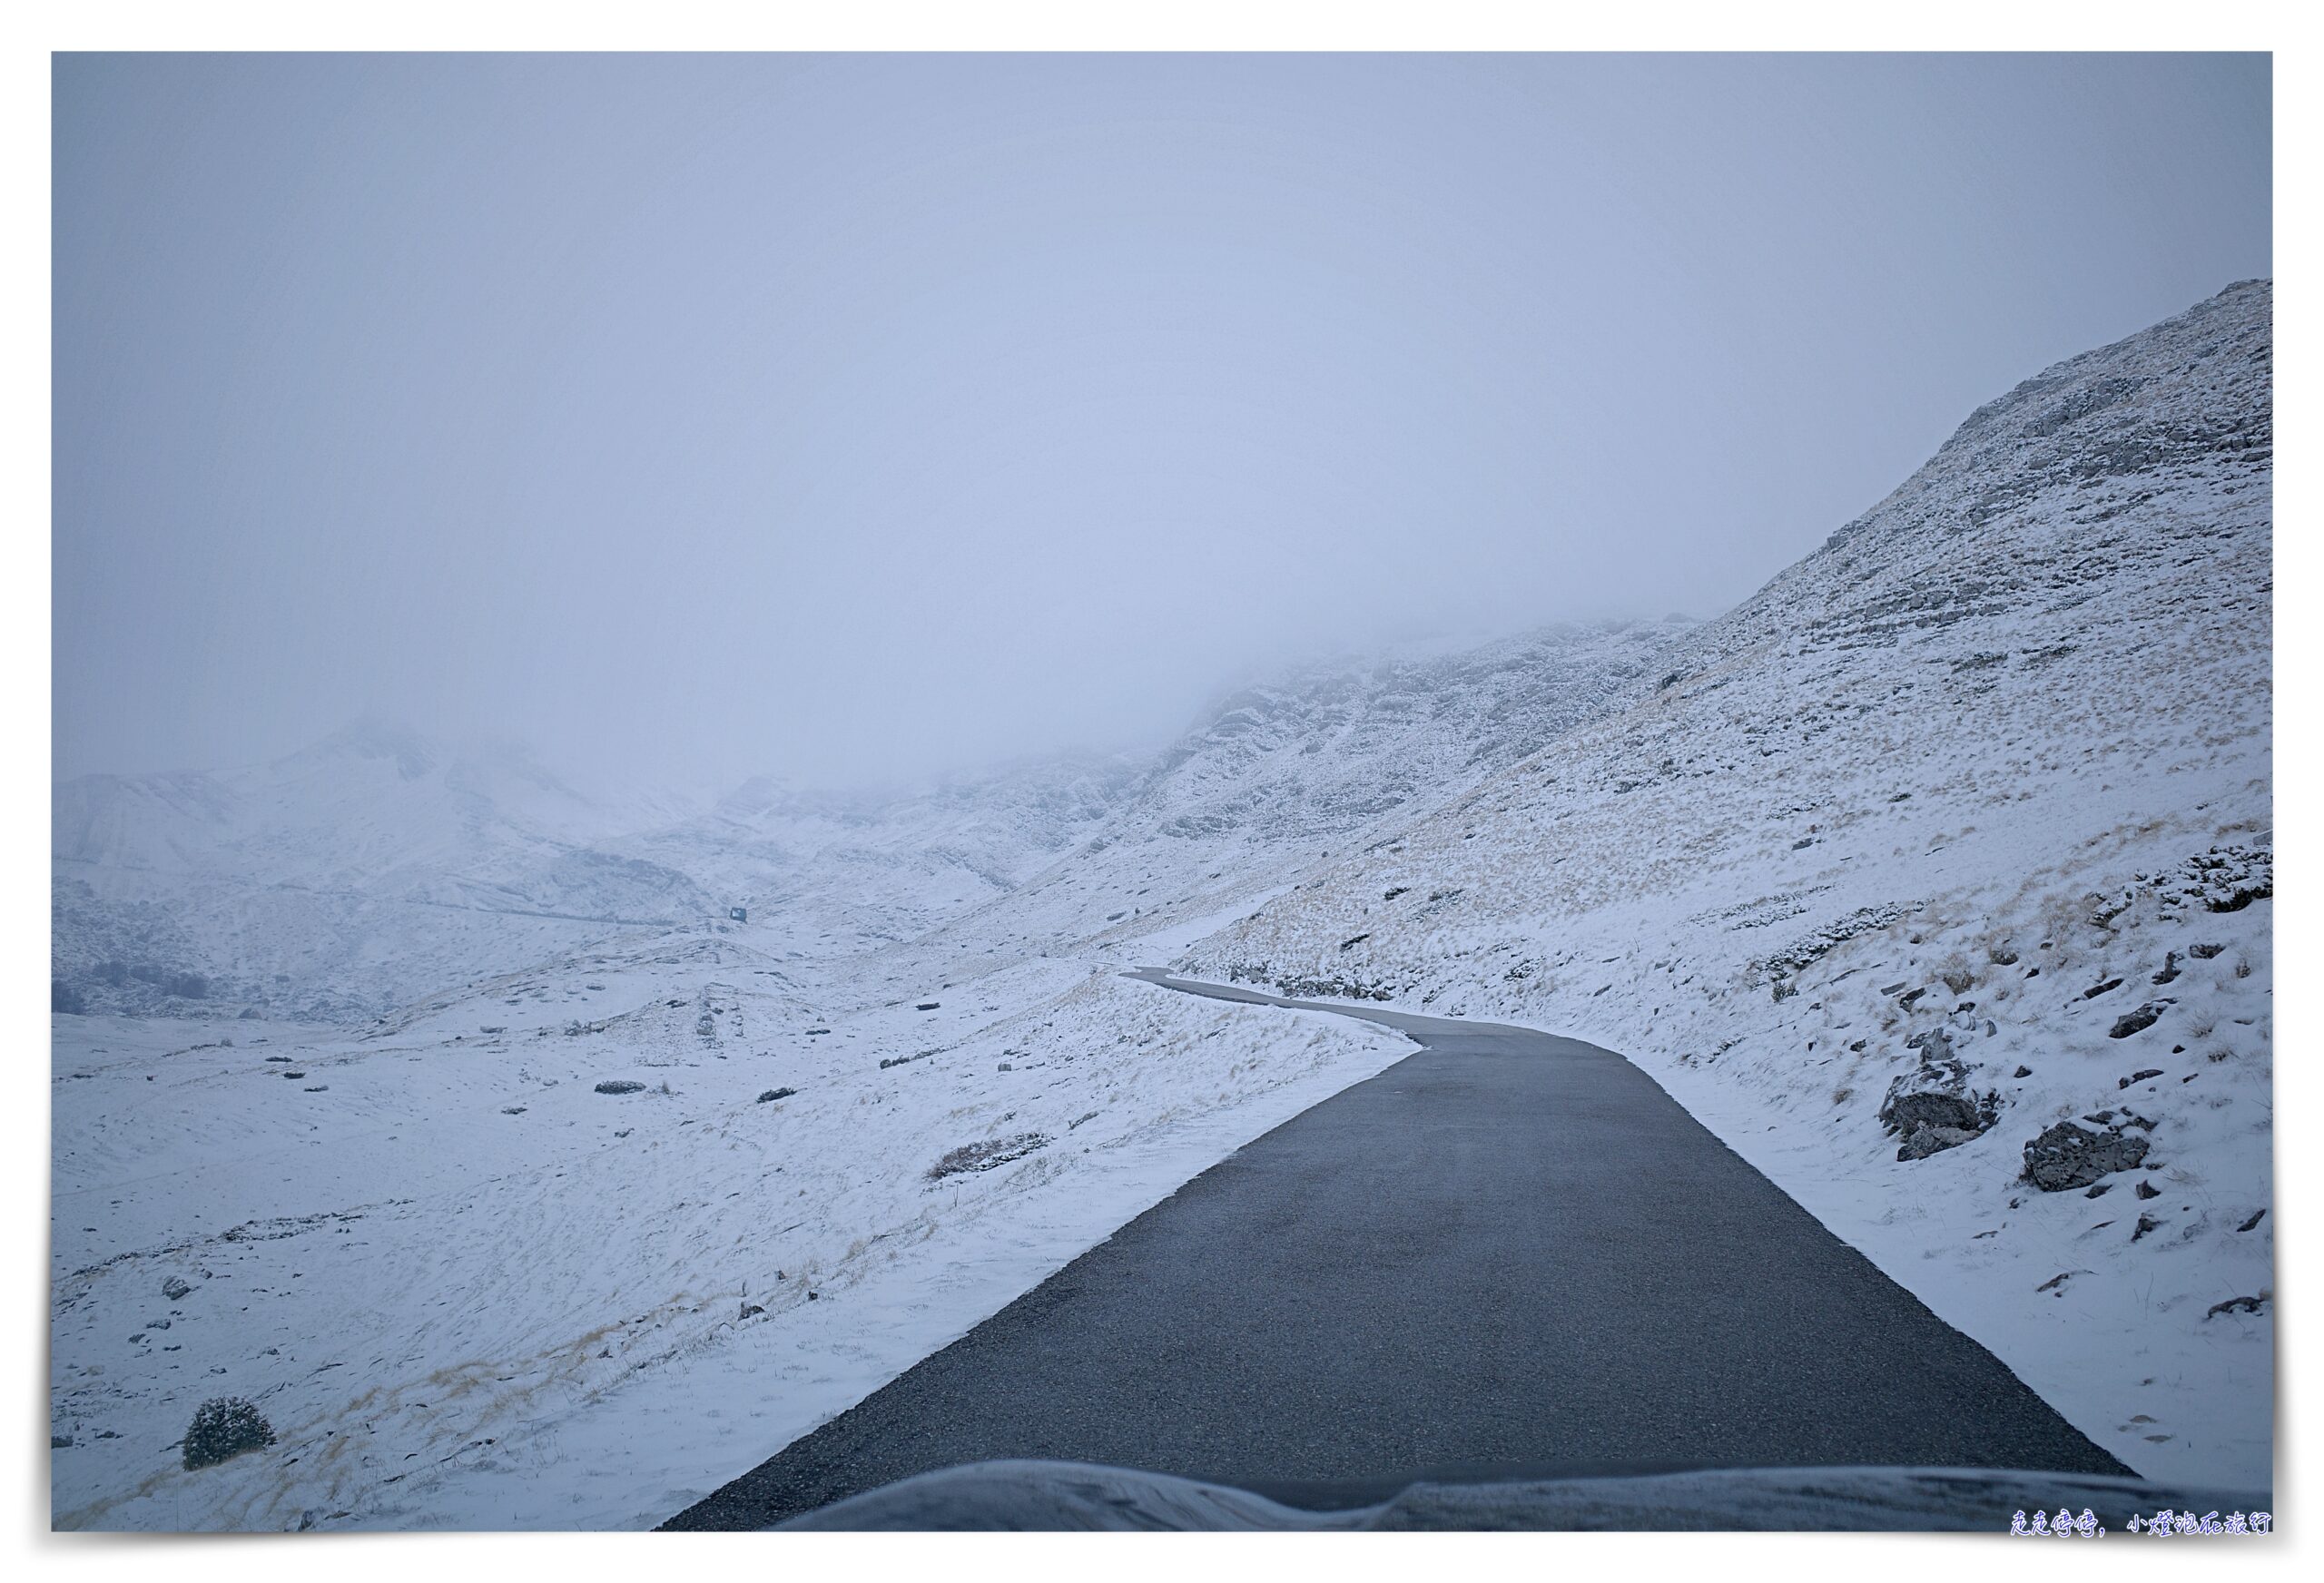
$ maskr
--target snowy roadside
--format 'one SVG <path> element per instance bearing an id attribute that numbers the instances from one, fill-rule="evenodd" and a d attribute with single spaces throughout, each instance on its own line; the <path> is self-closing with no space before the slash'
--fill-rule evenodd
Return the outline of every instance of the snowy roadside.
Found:
<path id="1" fill-rule="evenodd" d="M 167 1529 L 643 1527 L 682 1509 L 942 1346 L 1241 1145 L 1410 1052 L 1403 1038 L 1341 1019 L 1188 1000 L 1080 963 L 1048 961 L 953 987 L 938 1008 L 881 1008 L 770 1054 L 768 1027 L 798 1021 L 791 1003 L 730 971 L 715 984 L 675 968 L 649 987 L 599 973 L 608 1000 L 637 1004 L 606 1031 L 449 1044 L 451 1018 L 373 1042 L 243 1022 L 222 1048 L 215 1027 L 59 1018 L 55 1106 L 58 1169 L 51 1382 L 54 1514 L 58 1527 Z M 194 1474 L 181 1470 L 174 1445 L 200 1400 L 246 1395 L 273 1423 L 274 1447 Z"/>

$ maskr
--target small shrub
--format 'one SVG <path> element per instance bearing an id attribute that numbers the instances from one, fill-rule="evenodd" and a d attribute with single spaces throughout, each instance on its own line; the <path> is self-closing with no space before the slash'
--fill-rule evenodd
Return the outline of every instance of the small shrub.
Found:
<path id="1" fill-rule="evenodd" d="M 1956 996 L 1965 993 L 1974 984 L 1974 975 L 1966 959 L 1956 951 L 1941 963 L 1938 969 L 1940 978 L 1950 991 Z"/>
<path id="2" fill-rule="evenodd" d="M 1003 1139 L 988 1140 L 958 1147 L 942 1155 L 926 1173 L 926 1178 L 933 1182 L 952 1175 L 990 1170 L 1043 1147 L 1050 1140 L 1038 1133 L 1028 1133 Z"/>
<path id="3" fill-rule="evenodd" d="M 251 1402 L 237 1396 L 206 1400 L 198 1409 L 182 1441 L 182 1465 L 188 1471 L 220 1463 L 248 1451 L 263 1449 L 275 1443 L 271 1426 Z"/>

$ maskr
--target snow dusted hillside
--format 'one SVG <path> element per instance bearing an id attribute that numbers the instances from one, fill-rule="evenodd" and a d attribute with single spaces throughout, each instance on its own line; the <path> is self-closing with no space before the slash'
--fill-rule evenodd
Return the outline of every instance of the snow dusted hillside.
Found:
<path id="1" fill-rule="evenodd" d="M 1061 755 L 879 794 L 803 791 L 765 777 L 748 782 L 700 817 L 612 844 L 614 850 L 687 873 L 783 928 L 802 957 L 832 959 L 921 935 L 939 921 L 1009 892 L 1115 812 L 1145 776 L 1147 766 L 1135 758 Z"/>
<path id="2" fill-rule="evenodd" d="M 1073 851 L 1018 888 L 919 941 L 915 954 L 946 961 L 1009 959 L 1013 953 L 1098 949 L 1131 960 L 1160 940 L 1207 931 L 1282 890 L 1316 861 L 1354 844 L 1381 820 L 1454 799 L 1497 770 L 1652 686 L 1661 655 L 1694 624 L 1677 615 L 1660 621 L 1567 624 L 1478 647 L 1307 667 L 1228 695 L 1205 723 L 1173 744 L 1103 824 Z"/>
<path id="3" fill-rule="evenodd" d="M 456 753 L 389 723 L 366 721 L 279 762 L 231 773 L 84 777 L 57 785 L 53 797 L 53 974 L 96 1011 L 231 1016 L 251 1007 L 303 1018 L 361 1021 L 479 968 L 506 971 L 620 927 L 664 926 L 708 915 L 716 902 L 682 872 L 592 844 L 641 821 L 669 818 L 676 810 L 668 800 L 587 798 L 513 748 Z"/>
<path id="4" fill-rule="evenodd" d="M 2270 286 L 2249 281 L 2127 340 L 2058 365 L 1982 409 L 1900 489 L 1738 610 L 1675 646 L 1653 691 L 1487 780 L 1450 806 L 1400 823 L 1177 959 L 1182 971 L 1574 1031 L 1634 1057 L 1733 1145 L 1940 1313 L 1992 1348 L 2089 1435 L 2149 1476 L 2250 1482 L 2270 1476 L 2271 1384 Z"/>
<path id="5" fill-rule="evenodd" d="M 986 968 L 1246 907 L 1357 828 L 1420 799 L 1443 799 L 1651 683 L 1655 657 L 1689 624 L 1679 619 L 1558 627 L 1477 648 L 1306 667 L 1226 698 L 1177 743 L 1154 755 L 1062 755 L 883 792 L 822 792 L 755 779 L 702 811 L 661 798 L 586 796 L 516 749 L 458 752 L 391 723 L 368 720 L 287 759 L 236 773 L 82 777 L 54 789 L 53 976 L 96 1012 L 231 1018 L 242 1011 L 362 1024 L 595 942 L 718 919 L 744 905 L 754 943 L 832 983 L 863 978 L 852 963 L 891 947 L 909 961 L 862 981 L 878 987 L 963 966 L 962 949 Z"/>

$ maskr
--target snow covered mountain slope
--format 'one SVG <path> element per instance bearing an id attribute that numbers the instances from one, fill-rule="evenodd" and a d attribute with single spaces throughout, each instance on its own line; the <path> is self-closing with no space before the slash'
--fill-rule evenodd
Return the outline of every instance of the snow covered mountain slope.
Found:
<path id="1" fill-rule="evenodd" d="M 694 875 L 698 882 L 747 904 L 755 918 L 779 924 L 803 954 L 828 961 L 919 936 L 940 921 L 1011 890 L 1108 819 L 1143 780 L 1147 764 L 1137 757 L 1063 754 L 882 792 L 805 792 L 765 777 L 748 782 L 697 818 L 609 844 L 611 849 Z"/>
<path id="2" fill-rule="evenodd" d="M 1168 942 L 1205 932 L 1282 890 L 1318 860 L 1364 844 L 1377 825 L 1459 796 L 1503 766 L 1652 687 L 1661 658 L 1695 624 L 1677 615 L 1659 621 L 1562 624 L 1487 644 L 1306 666 L 1233 693 L 1155 761 L 1137 784 L 1078 847 L 1016 888 L 886 954 L 870 982 L 904 981 L 941 964 L 954 973 L 1035 955 L 1097 949 L 1128 962 Z"/>
<path id="3" fill-rule="evenodd" d="M 368 720 L 281 761 L 228 773 L 85 777 L 58 784 L 53 794 L 53 973 L 95 1011 L 227 1016 L 258 1006 L 304 1018 L 361 1020 L 482 968 L 506 970 L 615 929 L 660 926 L 708 915 L 715 900 L 678 870 L 592 844 L 637 819 L 667 815 L 667 803 L 592 801 L 512 748 L 455 753 L 391 723 Z"/>
<path id="4" fill-rule="evenodd" d="M 2254 1481 L 2268 1477 L 2271 1423 L 2271 290 L 2246 281 L 2140 335 L 2058 365 L 1984 408 L 1900 489 L 1737 610 L 1676 645 L 1656 686 L 1191 947 L 1181 970 L 1573 1030 L 1634 1056 L 1734 1145 L 1943 1315 L 1985 1342 L 2093 1438 L 2149 1476 Z"/>
<path id="5" fill-rule="evenodd" d="M 1227 697 L 1178 742 L 1154 755 L 1059 755 L 883 792 L 810 792 L 756 779 L 704 810 L 669 819 L 665 805 L 586 797 L 514 750 L 458 753 L 392 724 L 368 721 L 285 760 L 237 773 L 80 778 L 54 789 L 54 976 L 93 1011 L 231 1017 L 248 1007 L 310 1019 L 362 1022 L 616 935 L 692 925 L 746 907 L 755 944 L 834 983 L 856 978 L 876 989 L 974 963 L 999 966 L 1106 935 L 1124 939 L 1247 903 L 1386 812 L 1452 794 L 1652 682 L 1654 659 L 1690 625 L 1676 618 L 1556 627 L 1477 648 L 1309 666 Z M 856 959 L 884 952 L 908 960 L 863 978 Z"/>

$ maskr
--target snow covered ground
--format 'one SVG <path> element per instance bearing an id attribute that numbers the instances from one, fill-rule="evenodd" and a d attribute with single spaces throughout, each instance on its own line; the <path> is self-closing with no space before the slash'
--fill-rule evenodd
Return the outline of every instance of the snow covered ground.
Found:
<path id="1" fill-rule="evenodd" d="M 639 1527 L 676 1511 L 940 1348 L 1240 1145 L 1410 1052 L 1402 1038 L 1339 1018 L 1197 1002 L 1077 961 L 1050 961 L 904 1004 L 820 1021 L 756 979 L 753 957 L 711 937 L 584 958 L 550 979 L 600 987 L 577 1011 L 475 996 L 378 1037 L 276 1024 L 219 1024 L 58 1018 L 52 1383 L 55 1519 L 62 1528 Z M 251 1399 L 275 1429 L 271 1450 L 189 1474 L 173 1449 L 201 1400 Z"/>

